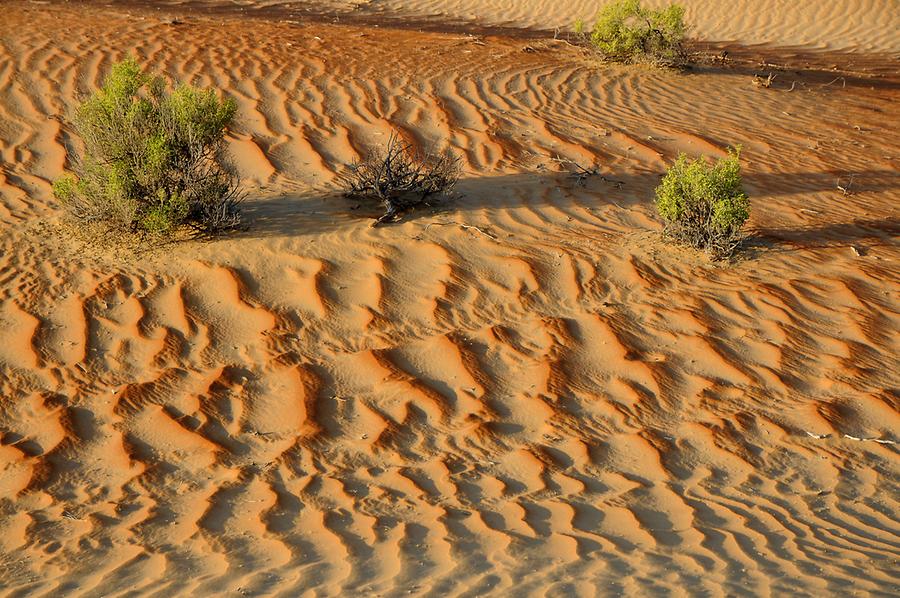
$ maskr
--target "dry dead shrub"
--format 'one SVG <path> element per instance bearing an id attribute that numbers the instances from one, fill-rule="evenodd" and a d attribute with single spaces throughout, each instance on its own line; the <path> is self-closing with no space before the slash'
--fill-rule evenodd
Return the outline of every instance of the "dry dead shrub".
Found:
<path id="1" fill-rule="evenodd" d="M 407 211 L 425 205 L 431 205 L 433 200 L 450 192 L 458 180 L 461 172 L 461 162 L 459 157 L 449 151 L 420 153 L 394 133 L 390 137 L 386 147 L 377 149 L 361 160 L 351 165 L 344 182 L 347 197 L 379 201 L 383 206 L 386 212 L 374 222 L 373 227 L 394 220 Z"/>

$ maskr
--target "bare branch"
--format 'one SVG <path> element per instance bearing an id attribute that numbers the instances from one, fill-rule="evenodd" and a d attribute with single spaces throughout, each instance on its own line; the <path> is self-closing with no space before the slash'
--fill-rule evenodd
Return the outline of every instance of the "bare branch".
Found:
<path id="1" fill-rule="evenodd" d="M 344 177 L 345 195 L 352 197 L 377 200 L 385 207 L 385 214 L 374 221 L 374 227 L 396 219 L 404 212 L 421 205 L 429 205 L 430 198 L 449 192 L 459 179 L 461 168 L 460 158 L 449 152 L 419 154 L 413 151 L 412 146 L 401 139 L 398 134 L 392 132 L 386 148 L 373 151 L 367 158 L 350 166 L 349 171 Z"/>

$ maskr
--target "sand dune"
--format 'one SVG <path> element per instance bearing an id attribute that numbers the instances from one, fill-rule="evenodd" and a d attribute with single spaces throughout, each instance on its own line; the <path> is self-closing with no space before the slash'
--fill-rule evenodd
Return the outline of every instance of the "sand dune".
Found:
<path id="1" fill-rule="evenodd" d="M 846 20 L 851 2 L 829 3 L 836 25 L 807 38 L 800 18 L 708 16 L 723 39 L 858 50 L 854 55 L 735 48 L 732 67 L 706 66 L 688 74 L 599 65 L 577 49 L 551 40 L 376 28 L 360 23 L 285 22 L 129 7 L 92 12 L 78 5 L 5 2 L 0 50 L 0 596 L 251 595 L 309 596 L 896 595 L 898 588 L 898 357 L 900 353 L 897 92 L 895 62 L 859 50 L 896 51 L 896 29 L 863 37 L 869 19 L 890 23 L 890 3 L 872 1 Z M 80 97 L 98 85 L 113 62 L 129 54 L 174 78 L 227 90 L 238 101 L 241 117 L 228 142 L 251 194 L 244 206 L 249 228 L 236 236 L 123 253 L 69 232 L 49 185 L 66 167 L 65 147 L 77 143 L 65 122 Z M 725 267 L 659 243 L 650 198 L 664 168 L 679 151 L 721 156 L 730 143 L 744 146 L 747 186 L 753 198 L 752 240 L 741 261 Z M 396 129 L 416 145 L 453 149 L 464 158 L 461 198 L 388 227 L 369 227 L 377 211 L 336 193 L 341 169 Z M 535 26 L 540 3 L 485 3 L 494 23 Z M 400 7 L 412 14 L 467 18 L 467 4 L 408 1 Z M 760 60 L 787 65 L 771 90 L 750 84 Z M 578 181 L 566 163 L 599 164 L 602 175 Z M 574 1 L 559 10 L 560 23 L 583 9 Z M 394 10 L 390 0 L 360 10 Z"/>
<path id="2" fill-rule="evenodd" d="M 686 19 L 691 25 L 691 35 L 698 39 L 712 41 L 739 41 L 745 44 L 766 44 L 778 46 L 801 46 L 822 49 L 853 49 L 863 51 L 898 52 L 900 48 L 896 33 L 900 25 L 900 13 L 894 0 L 863 0 L 839 1 L 805 0 L 679 0 L 686 9 Z M 182 8 L 199 8 L 301 17 L 313 14 L 330 15 L 343 21 L 377 16 L 397 22 L 414 19 L 550 30 L 557 29 L 569 31 L 578 18 L 590 22 L 603 4 L 602 0 L 330 0 L 302 3 L 286 0 L 152 0 L 151 4 Z M 644 6 L 655 7 L 670 4 L 669 0 L 644 0 Z"/>
<path id="3" fill-rule="evenodd" d="M 686 18 L 692 25 L 691 34 L 700 39 L 715 41 L 739 41 L 749 44 L 799 45 L 833 49 L 850 47 L 863 50 L 898 51 L 896 31 L 900 25 L 900 13 L 892 0 L 862 0 L 851 2 L 824 2 L 817 0 L 733 0 L 726 2 L 715 0 L 683 0 L 679 3 L 686 8 Z M 557 28 L 570 29 L 575 21 L 580 18 L 590 21 L 603 3 L 597 0 L 571 0 L 564 2 L 544 0 L 374 0 L 367 5 L 379 12 L 438 16 L 451 19 L 534 28 Z M 670 3 L 666 0 L 644 0 L 646 6 L 663 6 Z"/>

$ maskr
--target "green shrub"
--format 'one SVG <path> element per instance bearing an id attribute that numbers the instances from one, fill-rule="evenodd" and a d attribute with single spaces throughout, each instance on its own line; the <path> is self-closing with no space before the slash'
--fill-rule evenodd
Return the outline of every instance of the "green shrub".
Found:
<path id="1" fill-rule="evenodd" d="M 603 7 L 588 35 L 591 44 L 596 48 L 608 59 L 623 62 L 634 62 L 645 61 L 674 66 L 682 64 L 687 60 L 683 46 L 686 28 L 683 20 L 684 8 L 676 3 L 660 10 L 644 9 L 639 0 L 617 0 Z M 584 22 L 576 23 L 576 31 L 581 34 L 585 29 Z"/>
<path id="2" fill-rule="evenodd" d="M 53 193 L 76 217 L 90 221 L 104 221 L 127 230 L 166 234 L 186 224 L 198 232 L 213 233 L 235 227 L 239 222 L 238 203 L 240 199 L 237 178 L 224 157 L 224 135 L 236 112 L 236 103 L 231 99 L 222 99 L 212 90 L 201 90 L 179 84 L 170 93 L 161 77 L 144 74 L 133 58 L 114 65 L 101 88 L 77 109 L 74 120 L 76 130 L 84 143 L 84 157 L 73 156 L 76 176 L 66 175 L 54 182 Z"/>
<path id="3" fill-rule="evenodd" d="M 725 258 L 731 256 L 742 240 L 741 229 L 749 216 L 749 200 L 742 187 L 740 159 L 740 148 L 729 150 L 728 156 L 712 164 L 701 158 L 691 160 L 682 153 L 669 170 L 656 190 L 656 208 L 666 224 L 665 233 L 668 237 L 692 247 L 708 251 L 716 258 Z"/>

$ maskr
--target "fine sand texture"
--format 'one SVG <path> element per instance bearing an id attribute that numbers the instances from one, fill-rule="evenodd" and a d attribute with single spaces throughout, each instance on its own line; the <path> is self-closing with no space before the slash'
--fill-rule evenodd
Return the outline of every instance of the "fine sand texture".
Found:
<path id="1" fill-rule="evenodd" d="M 0 1 L 0 596 L 454 596 L 895 596 L 900 594 L 900 267 L 900 84 L 896 3 L 891 0 L 686 2 L 704 53 L 730 57 L 682 72 L 609 65 L 545 31 L 592 10 L 589 2 L 429 0 L 307 3 L 239 2 L 78 3 Z M 185 82 L 222 89 L 240 105 L 228 147 L 244 179 L 246 230 L 211 242 L 145 243 L 135 249 L 73 226 L 52 196 L 49 183 L 68 168 L 66 149 L 80 147 L 68 121 L 79 100 L 98 86 L 114 62 L 132 54 L 151 69 Z M 723 264 L 661 242 L 651 198 L 661 175 L 679 152 L 719 157 L 741 144 L 745 184 L 753 202 L 748 241 L 735 262 Z M 419 148 L 452 149 L 462 157 L 464 173 L 455 199 L 373 229 L 380 208 L 342 197 L 339 180 L 346 167 L 394 131 Z M 458 29 L 479 7 L 474 36 Z M 753 75 L 776 74 L 771 88 L 755 86 Z"/>
<path id="2" fill-rule="evenodd" d="M 697 38 L 715 41 L 739 41 L 745 44 L 769 44 L 834 50 L 846 48 L 867 51 L 900 52 L 900 8 L 895 0 L 679 0 L 685 9 L 691 35 Z M 409 21 L 504 26 L 546 30 L 570 31 L 578 18 L 591 23 L 604 2 L 600 0 L 321 0 L 302 2 L 295 0 L 151 0 L 152 5 L 165 7 L 214 9 L 245 14 L 279 14 L 287 18 L 316 14 L 344 21 L 377 16 L 398 24 Z M 670 0 L 642 0 L 643 5 L 654 8 L 671 4 Z"/>

